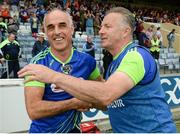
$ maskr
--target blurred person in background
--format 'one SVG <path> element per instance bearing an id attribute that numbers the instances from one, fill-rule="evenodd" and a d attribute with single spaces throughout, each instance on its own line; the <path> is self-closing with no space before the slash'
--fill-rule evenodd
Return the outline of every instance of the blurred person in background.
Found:
<path id="1" fill-rule="evenodd" d="M 102 21 L 98 12 L 95 14 L 94 25 L 94 32 L 95 36 L 98 35 L 99 29 L 100 31 L 100 26 Z"/>
<path id="2" fill-rule="evenodd" d="M 146 34 L 145 35 L 145 30 L 143 24 L 140 28 L 140 33 L 139 31 L 138 37 L 139 45 L 143 46 L 147 48 L 151 47 L 150 46 L 150 41 Z"/>
<path id="3" fill-rule="evenodd" d="M 9 18 L 9 22 L 7 26 L 7 29 L 8 33 L 13 33 L 17 38 L 17 33 L 19 29 L 19 25 L 16 23 L 15 22 L 13 18 Z"/>
<path id="4" fill-rule="evenodd" d="M 157 37 L 160 41 L 160 45 L 159 43 L 160 48 L 163 48 L 163 42 L 162 44 L 163 40 L 163 37 L 161 32 L 161 28 L 159 27 L 158 26 L 156 33 L 155 33 Z"/>
<path id="5" fill-rule="evenodd" d="M 83 52 L 84 52 L 90 55 L 95 58 L 95 45 L 92 41 L 92 37 L 91 36 L 87 36 L 87 41 L 83 46 Z"/>
<path id="6" fill-rule="evenodd" d="M 87 35 L 91 35 L 94 36 L 94 20 L 95 16 L 93 14 L 91 10 L 87 10 L 85 14 L 86 24 L 86 31 Z"/>
<path id="7" fill-rule="evenodd" d="M 103 49 L 103 60 L 102 58 L 103 62 L 103 70 L 104 68 L 103 75 L 104 80 L 105 79 L 108 68 L 113 59 L 113 57 L 111 53 L 105 49 Z"/>
<path id="8" fill-rule="evenodd" d="M 171 29 L 173 30 L 167 35 L 168 45 L 169 45 L 168 48 L 173 48 L 173 44 L 175 40 L 175 29 Z"/>
<path id="9" fill-rule="evenodd" d="M 36 38 L 37 36 L 39 26 L 40 22 L 36 14 L 37 13 L 33 13 L 30 19 L 31 29 L 32 36 Z"/>
<path id="10" fill-rule="evenodd" d="M 0 63 L 3 64 L 5 60 L 3 57 L 3 56 L 0 52 Z"/>
<path id="11" fill-rule="evenodd" d="M 2 74 L 1 78 L 7 78 L 7 75 L 10 75 L 12 71 L 14 75 L 13 74 L 13 78 L 18 78 L 17 72 L 20 70 L 19 59 L 21 51 L 20 52 L 20 47 L 19 43 L 15 40 L 15 35 L 12 33 L 9 34 L 7 39 L 0 43 L 0 48 L 3 54 L 3 57 L 6 61 L 7 59 L 8 65 L 8 70 L 9 74 L 7 74 L 7 71 Z"/>
<path id="12" fill-rule="evenodd" d="M 28 22 L 29 16 L 27 9 L 23 6 L 24 7 L 20 7 L 19 15 L 20 21 L 21 22 L 24 24 L 24 23 Z"/>
<path id="13" fill-rule="evenodd" d="M 151 25 L 146 31 L 145 33 L 149 40 L 151 40 L 153 36 L 154 32 L 154 25 Z"/>
<path id="14" fill-rule="evenodd" d="M 154 34 L 152 39 L 151 40 L 150 51 L 153 57 L 158 60 L 159 59 L 160 45 L 160 38 L 159 40 L 156 34 Z"/>
<path id="15" fill-rule="evenodd" d="M 39 53 L 41 51 L 50 46 L 49 45 L 49 44 L 47 40 L 45 40 L 45 34 L 41 32 L 37 34 L 37 42 L 36 40 L 33 46 L 32 53 L 32 55 L 33 57 Z"/>
<path id="16" fill-rule="evenodd" d="M 4 21 L 3 17 L 1 15 L 0 17 L 0 28 L 1 34 L 2 38 L 1 36 L 1 41 L 3 41 L 5 37 L 5 35 L 7 32 L 7 25 Z"/>

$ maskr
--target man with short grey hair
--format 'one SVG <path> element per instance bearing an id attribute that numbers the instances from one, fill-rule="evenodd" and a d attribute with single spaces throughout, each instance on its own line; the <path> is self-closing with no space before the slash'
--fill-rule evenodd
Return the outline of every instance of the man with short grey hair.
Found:
<path id="1" fill-rule="evenodd" d="M 33 81 L 25 84 L 25 99 L 27 111 L 29 116 L 32 121 L 29 131 L 31 133 L 80 133 L 79 127 L 82 117 L 80 110 L 88 110 L 91 106 L 91 104 L 85 101 L 82 101 L 73 97 L 62 88 L 53 83 L 46 83 L 37 81 Z M 96 65 L 96 61 L 90 56 L 84 53 L 78 51 L 72 47 L 72 37 L 74 30 L 70 14 L 58 9 L 54 9 L 47 14 L 44 19 L 44 31 L 47 37 L 50 47 L 49 47 L 42 51 L 31 60 L 31 63 L 36 64 L 42 65 L 54 70 L 54 71 L 59 72 L 76 77 L 78 79 L 95 80 L 101 80 L 100 73 Z M 49 78 L 48 74 L 46 77 Z M 27 80 L 29 77 L 27 75 Z"/>
<path id="2" fill-rule="evenodd" d="M 125 8 L 121 7 L 117 7 L 110 10 L 103 19 L 99 33 L 101 39 L 102 47 L 108 50 L 113 56 L 113 60 L 108 68 L 106 76 L 106 81 L 104 82 L 89 81 L 77 78 L 54 71 L 46 67 L 39 65 L 30 65 L 25 67 L 19 72 L 19 76 L 22 77 L 30 74 L 28 81 L 37 80 L 44 82 L 51 83 L 55 83 L 59 87 L 63 88 L 67 92 L 80 99 L 88 102 L 94 104 L 99 104 L 103 105 L 107 107 L 110 121 L 114 133 L 175 133 L 176 129 L 169 107 L 165 99 L 165 94 L 160 82 L 160 78 L 156 63 L 154 59 L 146 48 L 140 46 L 133 41 L 134 20 L 133 16 L 131 12 Z"/>

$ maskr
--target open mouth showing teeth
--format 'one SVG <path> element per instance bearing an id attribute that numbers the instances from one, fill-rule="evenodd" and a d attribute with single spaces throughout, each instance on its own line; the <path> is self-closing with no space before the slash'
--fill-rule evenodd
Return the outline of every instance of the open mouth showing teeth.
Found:
<path id="1" fill-rule="evenodd" d="M 56 38 L 53 40 L 60 41 L 64 39 L 62 38 L 61 36 L 60 38 Z"/>

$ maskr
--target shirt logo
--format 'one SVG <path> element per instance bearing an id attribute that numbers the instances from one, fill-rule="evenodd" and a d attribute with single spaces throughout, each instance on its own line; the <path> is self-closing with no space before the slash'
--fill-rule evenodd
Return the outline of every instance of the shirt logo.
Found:
<path id="1" fill-rule="evenodd" d="M 108 108 L 116 108 L 125 107 L 125 106 L 122 99 L 117 99 L 119 100 L 116 100 L 109 105 L 108 104 Z"/>
<path id="2" fill-rule="evenodd" d="M 176 83 L 176 85 L 175 86 L 170 88 L 170 90 L 165 91 L 165 92 L 168 96 L 169 97 L 167 101 L 167 102 L 169 105 L 171 101 L 173 104 L 180 104 L 180 98 L 178 98 L 177 94 L 179 93 L 180 89 L 180 79 L 178 78 L 174 78 L 174 79 Z M 162 79 L 161 82 L 161 84 L 165 83 L 171 86 L 172 82 L 168 79 Z"/>
<path id="3" fill-rule="evenodd" d="M 62 65 L 61 68 L 62 72 L 66 74 L 70 74 L 72 70 L 72 66 L 67 64 L 66 65 Z"/>
<path id="4" fill-rule="evenodd" d="M 64 91 L 65 90 L 61 89 L 54 84 L 51 84 L 50 86 L 52 91 L 55 93 L 64 92 Z"/>

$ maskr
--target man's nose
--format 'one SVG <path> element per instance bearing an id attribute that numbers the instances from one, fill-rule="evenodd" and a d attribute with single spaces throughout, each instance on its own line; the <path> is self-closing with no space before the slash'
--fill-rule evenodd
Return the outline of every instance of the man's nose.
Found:
<path id="1" fill-rule="evenodd" d="M 104 30 L 102 26 L 99 31 L 99 35 L 103 33 L 104 31 Z"/>
<path id="2" fill-rule="evenodd" d="M 56 26 L 55 29 L 55 34 L 60 34 L 60 30 L 61 31 L 59 27 Z"/>

